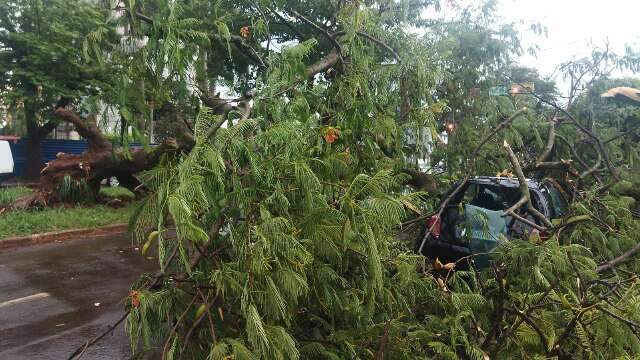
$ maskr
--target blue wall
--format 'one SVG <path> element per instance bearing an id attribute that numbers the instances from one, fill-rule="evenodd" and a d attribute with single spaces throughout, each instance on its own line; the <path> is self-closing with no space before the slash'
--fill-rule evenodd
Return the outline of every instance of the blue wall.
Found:
<path id="1" fill-rule="evenodd" d="M 42 148 L 44 162 L 50 161 L 56 158 L 56 154 L 60 152 L 71 154 L 80 154 L 87 149 L 87 140 L 67 140 L 45 139 L 43 143 L 43 150 Z M 14 176 L 22 176 L 24 171 L 26 139 L 22 139 L 15 142 L 9 141 L 14 161 Z"/>

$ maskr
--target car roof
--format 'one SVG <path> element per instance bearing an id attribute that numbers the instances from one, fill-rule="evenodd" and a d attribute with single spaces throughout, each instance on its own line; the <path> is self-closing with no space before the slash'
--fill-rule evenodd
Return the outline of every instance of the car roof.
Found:
<path id="1" fill-rule="evenodd" d="M 475 176 L 469 179 L 469 183 L 481 184 L 490 185 L 497 185 L 507 187 L 519 187 L 519 180 L 515 177 L 502 177 L 480 176 Z M 529 188 L 536 189 L 540 187 L 540 183 L 536 180 L 532 179 L 526 179 L 527 184 Z"/>

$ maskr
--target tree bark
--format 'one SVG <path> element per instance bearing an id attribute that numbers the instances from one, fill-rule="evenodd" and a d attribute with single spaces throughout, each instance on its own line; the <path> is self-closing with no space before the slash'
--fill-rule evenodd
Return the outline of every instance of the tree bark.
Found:
<path id="1" fill-rule="evenodd" d="M 46 137 L 55 127 L 55 122 L 48 122 L 41 126 L 38 125 L 38 120 L 36 114 L 36 106 L 28 100 L 25 104 L 25 116 L 27 131 L 27 138 L 25 144 L 25 158 L 23 179 L 29 182 L 38 182 L 40 175 L 40 170 L 44 167 L 42 149 L 42 144 Z"/>
<path id="2" fill-rule="evenodd" d="M 40 137 L 40 132 L 38 128 L 35 107 L 31 102 L 26 101 L 24 105 L 25 116 L 27 132 L 27 140 L 25 143 L 25 158 L 23 178 L 29 182 L 33 182 L 38 181 L 40 171 L 43 167 L 42 144 L 43 137 Z"/>
<path id="3" fill-rule="evenodd" d="M 42 144 L 44 139 L 34 135 L 28 134 L 27 140 L 25 143 L 25 157 L 23 179 L 28 182 L 38 182 L 40 175 L 40 170 L 44 167 L 42 151 Z"/>

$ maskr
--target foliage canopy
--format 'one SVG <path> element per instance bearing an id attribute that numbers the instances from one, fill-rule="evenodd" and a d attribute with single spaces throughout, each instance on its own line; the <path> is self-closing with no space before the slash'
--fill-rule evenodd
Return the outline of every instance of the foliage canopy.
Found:
<path id="1" fill-rule="evenodd" d="M 637 279 L 640 263 L 636 257 L 607 262 L 637 247 L 638 221 L 633 217 L 637 196 L 637 109 L 619 106 L 615 118 L 596 101 L 598 92 L 613 82 L 606 77 L 615 66 L 638 71 L 638 54 L 614 55 L 607 49 L 595 49 L 590 57 L 562 65 L 573 86 L 569 98 L 563 101 L 553 83 L 512 64 L 512 57 L 522 51 L 514 28 L 493 23 L 493 0 L 461 10 L 455 20 L 423 16 L 439 10 L 439 1 L 186 1 L 118 1 L 113 16 L 94 26 L 82 44 L 85 60 L 118 69 L 113 87 L 104 87 L 104 101 L 119 108 L 124 124 L 136 126 L 140 134 L 149 129 L 156 112 L 172 113 L 170 134 L 177 138 L 179 150 L 164 154 L 158 166 L 138 176 L 149 192 L 130 222 L 142 247 L 158 246 L 161 273 L 142 277 L 129 294 L 127 328 L 136 351 L 159 346 L 166 358 L 221 359 L 460 358 L 569 357 L 600 358 L 640 354 L 640 292 Z M 446 264 L 447 272 L 429 265 L 397 237 L 403 223 L 417 212 L 437 211 L 436 191 L 472 172 L 491 175 L 513 166 L 501 144 L 505 141 L 519 151 L 518 161 L 530 175 L 554 177 L 573 199 L 568 217 L 550 229 L 544 242 L 539 235 L 507 242 L 497 249 L 492 267 L 481 269 L 459 263 Z M 491 86 L 534 82 L 534 93 L 497 97 L 489 96 Z M 113 26 L 123 26 L 126 35 L 117 39 L 105 35 Z"/>

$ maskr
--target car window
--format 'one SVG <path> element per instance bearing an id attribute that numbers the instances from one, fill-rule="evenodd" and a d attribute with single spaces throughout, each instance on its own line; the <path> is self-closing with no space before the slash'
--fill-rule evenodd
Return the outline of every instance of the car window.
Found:
<path id="1" fill-rule="evenodd" d="M 465 204 L 469 204 L 481 208 L 492 210 L 503 210 L 502 197 L 499 188 L 495 186 L 472 184 L 464 195 Z"/>
<path id="2" fill-rule="evenodd" d="M 530 195 L 534 208 L 540 212 L 546 217 L 552 217 L 552 213 L 553 209 L 544 191 L 530 191 Z"/>
<path id="3" fill-rule="evenodd" d="M 551 205 L 553 209 L 553 218 L 560 218 L 566 214 L 568 209 L 568 206 L 564 196 L 560 190 L 556 186 L 546 181 L 544 186 L 548 194 L 551 201 Z"/>
<path id="4" fill-rule="evenodd" d="M 462 202 L 467 203 L 472 203 L 477 196 L 478 189 L 478 185 L 473 183 L 470 183 L 465 190 L 463 195 Z"/>

